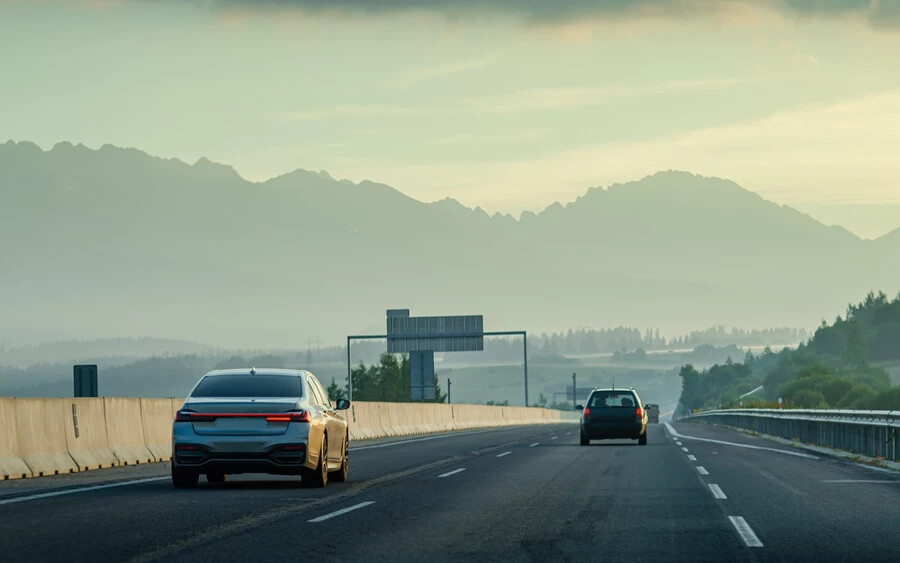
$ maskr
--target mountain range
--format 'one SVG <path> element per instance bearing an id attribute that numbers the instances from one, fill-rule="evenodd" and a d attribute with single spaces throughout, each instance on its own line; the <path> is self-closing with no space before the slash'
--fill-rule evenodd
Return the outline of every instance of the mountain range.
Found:
<path id="1" fill-rule="evenodd" d="M 728 180 L 675 171 L 660 172 L 637 181 L 589 190 L 575 201 L 516 218 L 465 207 L 451 198 L 425 204 L 379 182 L 336 180 L 326 173 L 299 170 L 259 183 L 245 181 L 233 168 L 201 158 L 194 165 L 108 145 L 95 149 L 63 142 L 46 151 L 31 142 L 0 143 L 0 340 L 19 345 L 59 339 L 152 335 L 239 347 L 294 346 L 310 337 L 338 343 L 347 334 L 383 326 L 385 308 L 410 308 L 413 314 L 485 314 L 485 330 L 553 330 L 584 326 L 653 326 L 676 332 L 716 324 L 751 327 L 788 326 L 814 327 L 824 316 L 833 316 L 874 288 L 894 296 L 900 288 L 900 228 L 876 240 L 863 240 L 841 227 L 827 226 L 789 207 L 772 203 Z"/>

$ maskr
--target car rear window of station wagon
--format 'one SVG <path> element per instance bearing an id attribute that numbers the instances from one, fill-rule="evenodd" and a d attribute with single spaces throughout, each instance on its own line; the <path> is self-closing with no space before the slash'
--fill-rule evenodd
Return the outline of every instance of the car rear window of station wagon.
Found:
<path id="1" fill-rule="evenodd" d="M 589 408 L 618 407 L 624 406 L 628 407 L 633 407 L 637 406 L 637 401 L 633 393 L 626 391 L 604 391 L 594 393 L 591 398 Z"/>

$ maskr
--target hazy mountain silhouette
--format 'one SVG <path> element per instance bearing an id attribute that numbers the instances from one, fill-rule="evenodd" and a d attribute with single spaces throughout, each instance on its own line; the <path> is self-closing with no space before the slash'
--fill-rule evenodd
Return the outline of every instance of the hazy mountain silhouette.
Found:
<path id="1" fill-rule="evenodd" d="M 873 288 L 895 294 L 900 282 L 900 229 L 871 242 L 838 227 L 828 227 L 791 208 L 771 203 L 729 181 L 678 172 L 660 172 L 636 182 L 591 189 L 576 201 L 514 218 L 467 208 L 452 199 L 423 204 L 382 183 L 337 181 L 326 173 L 298 170 L 261 183 L 247 182 L 233 168 L 201 159 L 193 165 L 106 145 L 97 150 L 61 142 L 47 152 L 29 142 L 0 144 L 0 303 L 4 312 L 0 339 L 37 340 L 154 334 L 233 346 L 289 346 L 311 336 L 331 341 L 382 320 L 385 307 L 409 307 L 419 314 L 485 313 L 487 329 L 521 328 L 543 330 L 624 324 L 678 330 L 714 324 L 814 326 L 824 314 L 842 312 L 847 304 Z"/>

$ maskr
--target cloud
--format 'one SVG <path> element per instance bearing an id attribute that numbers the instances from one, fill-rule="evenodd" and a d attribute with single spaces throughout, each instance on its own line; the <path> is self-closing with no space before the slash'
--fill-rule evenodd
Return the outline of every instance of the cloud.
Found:
<path id="1" fill-rule="evenodd" d="M 900 3 L 895 0 L 567 0 L 558 2 L 545 0 L 273 0 L 218 0 L 217 5 L 227 8 L 295 8 L 308 13 L 333 14 L 389 15 L 404 12 L 436 13 L 455 19 L 503 15 L 511 16 L 534 24 L 563 24 L 586 19 L 604 20 L 609 19 L 669 17 L 727 17 L 731 14 L 745 14 L 753 10 L 774 11 L 791 18 L 853 18 L 864 21 L 876 29 L 900 29 Z"/>
<path id="2" fill-rule="evenodd" d="M 478 205 L 489 211 L 516 212 L 524 208 L 539 209 L 554 201 L 570 201 L 583 194 L 586 187 L 633 180 L 660 170 L 677 169 L 735 180 L 743 186 L 779 203 L 812 202 L 823 204 L 880 203 L 900 204 L 897 180 L 900 175 L 900 162 L 896 157 L 896 147 L 900 145 L 900 90 L 891 90 L 837 102 L 805 106 L 740 123 L 681 132 L 653 139 L 585 146 L 562 151 L 489 162 L 471 161 L 393 165 L 380 161 L 359 161 L 356 169 L 342 169 L 339 173 L 351 177 L 369 177 L 373 175 L 423 200 L 433 199 L 434 194 L 449 195 L 471 206 Z"/>
<path id="3" fill-rule="evenodd" d="M 373 104 L 363 105 L 339 106 L 302 111 L 279 111 L 275 116 L 292 121 L 316 121 L 339 117 L 376 118 L 405 116 L 418 117 L 443 117 L 482 113 L 487 114 L 507 114 L 533 110 L 580 107 L 594 105 L 618 98 L 650 94 L 708 90 L 746 84 L 747 80 L 729 79 L 676 80 L 644 85 L 616 85 L 593 88 L 572 87 L 568 88 L 544 88 L 526 89 L 503 94 L 463 99 L 457 105 L 441 107 Z"/>
<path id="4" fill-rule="evenodd" d="M 494 53 L 471 59 L 451 62 L 440 66 L 417 69 L 404 73 L 397 82 L 398 88 L 403 89 L 425 80 L 452 75 L 481 68 L 491 64 L 499 60 L 503 56 L 499 53 Z"/>

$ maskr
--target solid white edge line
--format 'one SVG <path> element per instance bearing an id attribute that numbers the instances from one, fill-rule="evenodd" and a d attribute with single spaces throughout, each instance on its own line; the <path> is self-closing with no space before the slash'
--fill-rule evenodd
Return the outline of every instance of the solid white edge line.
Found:
<path id="1" fill-rule="evenodd" d="M 720 487 L 716 484 L 708 484 L 709 489 L 715 498 L 720 500 L 727 499 L 725 494 Z"/>
<path id="2" fill-rule="evenodd" d="M 709 475 L 709 472 L 702 466 L 697 466 L 696 468 L 697 470 L 700 475 Z"/>
<path id="3" fill-rule="evenodd" d="M 528 446 L 529 447 L 534 447 L 540 444 L 538 443 L 540 442 L 535 442 Z"/>
<path id="4" fill-rule="evenodd" d="M 672 427 L 670 423 L 666 422 L 664 424 L 669 432 L 674 437 L 692 440 L 719 444 L 751 449 L 761 450 L 810 459 L 819 459 L 818 456 L 797 452 L 791 451 L 739 443 L 689 436 L 680 434 Z"/>
<path id="5" fill-rule="evenodd" d="M 687 459 L 691 461 L 697 461 L 695 456 L 689 454 L 688 456 L 687 454 Z"/>
<path id="6" fill-rule="evenodd" d="M 374 501 L 367 501 L 339 510 L 308 520 L 309 523 L 316 523 L 321 522 L 346 513 L 374 504 Z"/>
<path id="7" fill-rule="evenodd" d="M 455 474 L 462 472 L 466 470 L 465 468 L 460 468 L 440 475 L 439 474 L 438 478 L 442 478 L 454 475 Z"/>
<path id="8" fill-rule="evenodd" d="M 740 516 L 728 516 L 729 519 L 747 547 L 763 547 L 763 543 L 759 539 L 744 518 Z"/>
<path id="9" fill-rule="evenodd" d="M 0 500 L 0 505 L 10 504 L 60 496 L 98 490 L 164 480 L 168 480 L 172 477 L 167 476 L 163 477 L 159 477 L 142 479 L 130 481 L 82 487 L 68 489 L 35 494 L 5 499 Z"/>
<path id="10" fill-rule="evenodd" d="M 500 454 L 496 455 L 497 458 L 503 457 L 512 453 L 511 451 L 507 451 Z"/>

